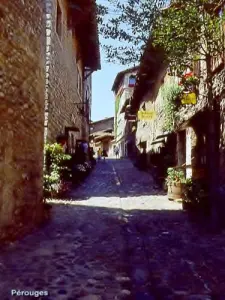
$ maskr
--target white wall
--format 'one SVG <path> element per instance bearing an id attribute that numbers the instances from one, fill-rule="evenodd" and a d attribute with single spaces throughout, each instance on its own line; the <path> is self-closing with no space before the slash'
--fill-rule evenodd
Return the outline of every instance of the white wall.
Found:
<path id="1" fill-rule="evenodd" d="M 190 127 L 189 126 L 186 130 L 186 164 L 187 166 L 192 164 L 192 136 L 191 136 L 193 129 Z M 186 170 L 186 178 L 191 178 L 192 176 L 192 167 L 187 167 Z"/>
<path id="2" fill-rule="evenodd" d="M 129 77 L 132 75 L 136 75 L 137 72 L 132 72 L 125 74 L 125 75 L 121 84 L 123 91 L 121 94 L 118 112 L 117 113 L 117 123 L 117 131 L 116 142 L 117 142 L 120 149 L 120 154 L 121 156 L 125 156 L 125 148 L 124 139 L 126 123 L 127 121 L 123 118 L 125 117 L 125 113 L 120 113 L 121 110 L 126 100 L 127 99 L 131 97 L 133 93 L 133 87 L 128 87 L 129 81 Z"/>

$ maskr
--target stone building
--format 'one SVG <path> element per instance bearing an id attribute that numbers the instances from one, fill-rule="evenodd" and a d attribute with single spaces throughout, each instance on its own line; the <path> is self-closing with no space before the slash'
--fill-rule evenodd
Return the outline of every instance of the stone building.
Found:
<path id="1" fill-rule="evenodd" d="M 128 156 L 128 133 L 127 129 L 128 125 L 128 121 L 125 117 L 125 109 L 127 105 L 128 105 L 133 93 L 133 89 L 136 81 L 136 74 L 139 67 L 132 67 L 134 68 L 127 69 L 117 74 L 113 84 L 112 89 L 115 95 L 115 117 L 114 121 L 115 123 L 114 127 L 115 131 L 115 142 L 119 148 L 120 152 L 120 156 L 123 157 Z"/>
<path id="2" fill-rule="evenodd" d="M 185 170 L 187 178 L 206 178 L 208 170 L 208 161 L 209 157 L 208 152 L 209 136 L 208 138 L 209 115 L 207 107 L 207 92 L 205 82 L 205 66 L 203 61 L 193 65 L 193 70 L 187 70 L 186 76 L 188 72 L 200 78 L 197 95 L 197 100 L 196 104 L 181 104 L 181 100 L 177 107 L 173 125 L 169 131 L 165 130 L 166 116 L 163 107 L 165 103 L 165 92 L 163 96 L 163 89 L 172 84 L 179 84 L 180 78 L 174 76 L 170 76 L 169 69 L 161 63 L 160 55 L 158 56 L 151 47 L 151 42 L 149 41 L 137 75 L 138 79 L 131 102 L 131 107 L 132 113 L 138 115 L 138 111 L 150 111 L 155 113 L 155 117 L 147 121 L 137 119 L 136 132 L 136 145 L 139 151 L 145 147 L 149 155 L 149 162 L 152 158 L 157 156 L 152 154 L 158 153 L 160 158 L 160 153 L 166 154 L 169 160 L 169 165 L 181 167 Z M 224 133 L 224 96 L 225 79 L 224 56 L 213 61 L 213 90 L 214 96 L 217 101 L 217 129 L 215 138 L 215 142 L 218 142 L 220 147 L 220 161 L 218 166 L 220 173 L 220 183 L 224 184 L 225 180 Z"/>
<path id="3" fill-rule="evenodd" d="M 219 170 L 219 184 L 225 186 L 225 144 L 224 135 L 225 121 L 224 116 L 225 94 L 225 71 L 224 62 L 225 58 L 223 49 L 223 53 L 211 59 L 211 68 L 213 75 L 213 96 L 214 108 L 212 113 L 208 108 L 208 94 L 206 81 L 207 81 L 206 63 L 202 60 L 194 63 L 191 71 L 193 75 L 199 78 L 199 85 L 197 85 L 197 103 L 194 105 L 182 105 L 177 113 L 180 117 L 176 120 L 177 144 L 178 165 L 184 164 L 186 167 L 186 176 L 194 178 L 200 178 L 211 177 L 212 170 L 210 169 L 211 153 L 210 147 L 212 135 L 210 133 L 210 123 L 213 122 L 211 117 L 214 113 L 216 119 L 213 143 L 218 147 L 220 154 L 213 159 L 215 168 Z M 213 13 L 220 15 L 224 9 L 224 0 L 218 6 L 214 4 Z"/>
<path id="4" fill-rule="evenodd" d="M 33 0 L 27 1 L 9 0 L 0 3 L 0 61 L 0 240 L 8 238 L 13 239 L 23 232 L 30 230 L 32 226 L 42 221 L 43 217 L 42 187 L 43 157 L 44 116 L 45 64 L 45 25 L 44 0 Z"/>
<path id="5" fill-rule="evenodd" d="M 114 117 L 109 117 L 111 118 L 106 118 L 98 121 L 92 122 L 90 125 L 90 139 L 91 145 L 96 153 L 99 148 L 106 150 L 108 154 L 108 156 L 113 156 L 113 151 L 114 141 L 113 143 L 114 137 Z"/>
<path id="6" fill-rule="evenodd" d="M 62 0 L 47 0 L 47 55 L 48 59 L 47 66 L 46 91 L 46 117 L 45 121 L 46 131 L 46 139 L 50 142 L 55 142 L 57 137 L 65 135 L 69 152 L 73 152 L 75 147 L 76 139 L 88 140 L 89 134 L 89 122 L 91 99 L 91 74 L 100 68 L 100 60 L 98 34 L 96 16 L 96 6 L 95 1 L 90 0 L 86 1 Z"/>
<path id="7" fill-rule="evenodd" d="M 221 184 L 225 186 L 225 74 L 224 61 L 223 64 L 223 69 L 219 71 L 220 70 L 217 71 L 215 75 L 214 86 L 215 97 L 218 97 L 219 106 L 220 118 L 220 135 L 219 140 L 220 146 L 219 144 L 220 152 L 220 176 Z"/>
<path id="8" fill-rule="evenodd" d="M 130 102 L 130 106 L 129 113 L 136 116 L 136 122 L 134 128 L 134 135 L 133 142 L 135 145 L 137 154 L 142 153 L 144 148 L 146 150 L 149 167 L 152 164 L 157 165 L 158 161 L 162 161 L 162 156 L 168 155 L 169 163 L 171 166 L 176 164 L 176 135 L 165 127 L 163 106 L 164 105 L 163 89 L 177 83 L 177 78 L 168 74 L 168 65 L 163 62 L 163 54 L 158 50 L 153 48 L 152 45 L 151 40 L 149 40 L 140 63 L 140 67 L 137 76 L 137 82 L 134 89 L 133 96 Z"/>

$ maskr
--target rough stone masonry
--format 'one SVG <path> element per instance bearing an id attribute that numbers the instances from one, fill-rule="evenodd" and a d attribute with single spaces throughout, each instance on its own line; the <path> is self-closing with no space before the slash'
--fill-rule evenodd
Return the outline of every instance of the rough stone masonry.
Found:
<path id="1" fill-rule="evenodd" d="M 80 81 L 83 81 L 83 64 L 80 53 L 81 49 L 77 39 L 71 28 L 68 27 L 68 12 L 67 1 L 62 0 L 56 1 L 48 0 L 47 15 L 48 19 L 47 27 L 49 34 L 48 48 L 51 58 L 47 66 L 49 71 L 48 86 L 48 100 L 49 104 L 48 111 L 48 121 L 47 138 L 48 142 L 55 142 L 57 136 L 65 133 L 65 127 L 77 127 L 80 132 L 75 138 L 82 138 L 82 123 L 87 122 L 83 117 L 78 115 L 78 105 L 74 103 L 82 103 L 83 95 L 83 91 L 82 87 L 78 92 L 78 78 L 80 75 Z M 60 10 L 62 15 L 61 20 L 59 20 L 61 28 L 60 35 L 57 31 L 57 11 Z"/>
<path id="2" fill-rule="evenodd" d="M 45 79 L 45 27 L 44 0 L 31 0 L 27 1 L 21 0 L 3 0 L 0 4 L 0 117 L 0 240 L 10 236 L 17 235 L 19 231 L 30 228 L 30 225 L 38 223 L 42 218 L 43 211 L 42 198 L 43 147 L 44 123 L 44 101 Z"/>

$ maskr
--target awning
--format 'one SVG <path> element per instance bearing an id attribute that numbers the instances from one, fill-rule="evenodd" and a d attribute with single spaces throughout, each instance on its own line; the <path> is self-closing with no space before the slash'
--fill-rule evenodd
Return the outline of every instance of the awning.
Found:
<path id="1" fill-rule="evenodd" d="M 151 145 L 160 144 L 165 144 L 166 140 L 166 138 L 172 133 L 168 132 L 165 132 L 157 136 L 156 137 L 151 144 Z"/>
<path id="2" fill-rule="evenodd" d="M 168 137 L 170 134 L 170 132 L 166 132 L 162 134 L 157 136 L 156 139 Z"/>
<path id="3" fill-rule="evenodd" d="M 105 130 L 93 132 L 89 135 L 95 137 L 96 137 L 107 134 L 113 134 L 113 129 L 107 129 Z"/>
<path id="4" fill-rule="evenodd" d="M 165 143 L 165 139 L 155 139 L 151 144 L 151 145 L 160 144 L 160 143 L 163 144 Z"/>

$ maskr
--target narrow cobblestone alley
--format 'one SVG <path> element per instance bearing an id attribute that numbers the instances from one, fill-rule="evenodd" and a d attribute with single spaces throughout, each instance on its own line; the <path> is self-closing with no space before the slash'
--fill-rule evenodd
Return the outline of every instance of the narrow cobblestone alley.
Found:
<path id="1" fill-rule="evenodd" d="M 225 299 L 225 237 L 224 233 L 217 236 L 210 235 L 189 222 L 187 215 L 181 209 L 181 204 L 168 201 L 167 196 L 154 190 L 152 179 L 148 174 L 135 169 L 129 160 L 109 160 L 99 162 L 89 177 L 82 185 L 72 192 L 68 200 L 57 200 L 51 201 L 53 207 L 51 220 L 47 225 L 21 240 L 11 244 L 1 250 L 0 259 L 0 281 L 1 299 L 31 299 L 35 297 L 11 296 L 11 290 L 30 291 L 47 291 L 49 296 L 40 296 L 39 299 L 77 299 L 90 300 L 131 299 L 145 300 L 152 299 L 204 299 Z"/>

